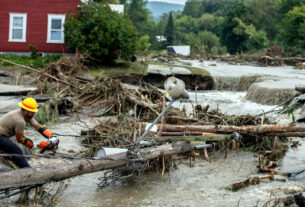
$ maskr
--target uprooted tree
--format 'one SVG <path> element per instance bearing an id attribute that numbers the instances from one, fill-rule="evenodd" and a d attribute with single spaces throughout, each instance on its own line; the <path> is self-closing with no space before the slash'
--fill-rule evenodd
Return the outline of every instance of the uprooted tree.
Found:
<path id="1" fill-rule="evenodd" d="M 82 54 L 86 54 L 104 62 L 113 62 L 116 58 L 120 57 L 128 61 L 134 54 L 136 50 L 137 34 L 135 27 L 133 27 L 127 16 L 111 10 L 107 4 L 92 2 L 82 3 L 79 8 L 78 15 L 76 16 L 71 14 L 65 23 L 65 42 L 70 49 L 74 51 L 78 48 Z"/>

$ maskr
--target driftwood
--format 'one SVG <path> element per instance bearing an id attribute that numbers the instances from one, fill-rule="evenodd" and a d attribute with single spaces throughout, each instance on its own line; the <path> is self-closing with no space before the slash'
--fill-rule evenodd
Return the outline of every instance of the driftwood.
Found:
<path id="1" fill-rule="evenodd" d="M 271 132 L 273 134 L 278 134 L 296 132 L 304 132 L 305 134 L 305 125 L 298 125 L 294 126 L 288 125 L 262 125 L 254 126 L 256 125 L 242 126 L 235 126 L 225 125 L 227 126 L 219 125 L 174 125 L 164 124 L 163 127 L 163 132 L 161 133 L 168 132 L 183 132 L 183 133 L 192 135 L 192 132 L 199 132 L 222 133 L 226 134 L 227 133 L 237 132 L 241 134 L 246 134 L 265 135 L 269 133 L 270 136 Z M 160 125 L 157 125 L 158 129 L 160 128 Z"/>
<path id="2" fill-rule="evenodd" d="M 203 133 L 204 132 L 192 131 L 186 131 L 184 132 L 162 132 L 158 135 L 161 136 L 189 136 L 202 135 Z M 268 136 L 273 136 L 290 137 L 305 137 L 305 132 L 288 132 L 276 133 L 270 132 L 272 133 L 267 133 L 263 135 Z"/>
<path id="3" fill-rule="evenodd" d="M 301 57 L 288 57 L 284 58 L 273 58 L 275 59 L 279 59 L 284 61 L 288 61 L 301 62 L 305 62 L 305 58 Z"/>
<path id="4" fill-rule="evenodd" d="M 62 164 L 54 165 L 39 166 L 39 168 L 25 168 L 3 173 L 0 173 L 0 190 L 11 188 L 11 185 L 25 186 L 31 184 L 38 182 L 51 181 L 55 181 L 79 175 L 118 167 L 123 166 L 127 164 L 127 153 L 120 153 L 118 154 L 112 155 L 104 157 L 106 159 L 94 160 L 88 160 L 84 159 L 78 160 L 72 160 L 71 162 Z M 162 156 L 166 156 L 190 151 L 194 149 L 193 145 L 186 143 L 172 143 L 150 148 L 142 149 L 143 156 L 149 160 L 157 158 Z"/>
<path id="5" fill-rule="evenodd" d="M 173 142 L 182 141 L 186 142 L 195 141 L 222 141 L 226 139 L 231 139 L 235 137 L 234 135 L 207 135 L 203 136 L 174 136 L 158 137 L 146 138 L 146 140 L 150 140 L 158 142 Z"/>
<path id="6" fill-rule="evenodd" d="M 140 93 L 138 92 L 139 88 L 140 87 L 136 87 L 131 85 L 121 83 L 120 85 L 123 89 L 127 98 L 132 102 L 143 107 L 143 108 L 147 108 L 151 109 L 151 110 L 156 112 L 155 109 L 159 108 L 159 106 L 158 104 L 154 104 L 145 100 L 141 100 L 138 96 L 130 92 L 130 90 Z M 140 95 L 142 94 L 137 94 Z M 157 113 L 158 115 L 158 112 Z"/>
<path id="7" fill-rule="evenodd" d="M 150 108 L 152 110 L 156 109 L 160 106 L 159 105 L 155 104 L 152 104 L 144 101 L 140 99 L 136 96 L 131 93 L 127 92 L 126 91 L 126 95 L 128 99 L 138 105 L 142 106 L 144 108 Z"/>
<path id="8" fill-rule="evenodd" d="M 276 57 L 265 56 L 261 56 L 258 60 L 258 61 L 262 62 L 267 65 L 282 65 L 284 63 L 288 62 L 292 63 L 290 62 L 296 63 L 305 62 L 305 58 L 299 57 L 288 57 L 284 58 Z"/>
<path id="9" fill-rule="evenodd" d="M 203 132 L 201 131 L 187 131 L 171 132 L 163 132 L 163 131 L 157 134 L 160 136 L 192 136 L 199 135 L 203 135 Z"/>
<path id="10" fill-rule="evenodd" d="M 305 69 L 305 62 L 298 62 L 300 63 L 296 63 L 296 68 L 299 69 Z"/>

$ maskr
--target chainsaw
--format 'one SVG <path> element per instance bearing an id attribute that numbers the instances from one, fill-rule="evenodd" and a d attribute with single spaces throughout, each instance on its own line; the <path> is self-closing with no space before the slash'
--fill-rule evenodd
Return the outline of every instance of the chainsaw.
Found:
<path id="1" fill-rule="evenodd" d="M 41 142 L 36 146 L 40 149 L 40 153 L 44 153 L 47 149 L 48 150 L 54 151 L 58 149 L 59 140 L 56 138 L 51 138 L 47 141 L 43 141 Z"/>
<path id="2" fill-rule="evenodd" d="M 75 156 L 67 154 L 57 152 L 59 141 L 58 139 L 53 137 L 54 138 L 50 138 L 49 141 L 43 141 L 38 144 L 37 145 L 34 149 L 35 151 L 38 150 L 40 154 L 41 153 L 44 153 L 46 151 L 50 151 L 51 153 L 52 154 L 47 153 L 53 157 L 58 158 L 62 158 L 74 160 L 75 159 L 80 159 L 80 157 Z"/>

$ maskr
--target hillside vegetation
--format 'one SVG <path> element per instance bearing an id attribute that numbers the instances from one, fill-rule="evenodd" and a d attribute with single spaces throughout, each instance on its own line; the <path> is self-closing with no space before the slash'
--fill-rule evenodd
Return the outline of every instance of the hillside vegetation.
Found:
<path id="1" fill-rule="evenodd" d="M 148 34 L 151 45 L 150 49 L 161 49 L 168 45 L 190 45 L 193 53 L 205 55 L 206 54 L 222 54 L 228 52 L 232 54 L 247 53 L 253 53 L 264 49 L 274 52 L 269 55 L 288 56 L 305 56 L 305 0 L 249 0 L 245 1 L 241 0 L 188 0 L 185 5 L 183 11 L 172 12 L 163 14 L 158 22 L 149 18 L 152 14 L 145 6 L 147 1 L 141 0 L 130 0 L 126 5 L 126 13 L 131 19 L 138 32 L 139 37 Z M 156 36 L 163 36 L 168 40 L 161 42 L 157 41 Z M 174 24 L 170 23 L 173 16 Z"/>

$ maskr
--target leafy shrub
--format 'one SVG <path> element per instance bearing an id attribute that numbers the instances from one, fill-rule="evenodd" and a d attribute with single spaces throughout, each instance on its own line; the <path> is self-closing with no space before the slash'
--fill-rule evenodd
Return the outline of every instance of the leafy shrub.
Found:
<path id="1" fill-rule="evenodd" d="M 89 1 L 88 3 L 82 3 L 79 8 L 78 16 L 71 14 L 65 23 L 65 42 L 70 49 L 74 51 L 78 48 L 81 53 L 90 55 L 90 56 L 101 60 L 105 62 L 113 62 L 118 57 L 128 60 L 133 56 L 136 50 L 137 34 L 135 27 L 133 27 L 129 19 L 125 16 L 114 11 L 112 11 L 108 5 Z"/>
<path id="2" fill-rule="evenodd" d="M 200 32 L 199 32 L 198 36 L 192 33 L 185 35 L 186 43 L 190 45 L 193 53 L 204 54 L 218 54 L 220 53 L 225 49 L 221 48 L 220 47 L 220 43 L 219 39 L 216 35 L 211 32 L 206 31 Z"/>
<path id="3" fill-rule="evenodd" d="M 29 43 L 29 47 L 28 45 L 30 52 L 30 56 L 33 60 L 34 59 L 38 57 L 38 51 L 36 47 L 34 45 L 30 44 Z"/>
<path id="4" fill-rule="evenodd" d="M 151 45 L 149 42 L 149 36 L 147 35 L 145 35 L 141 37 L 137 44 L 137 50 L 143 52 L 144 52 L 149 49 L 149 48 Z"/>
<path id="5" fill-rule="evenodd" d="M 304 55 L 305 43 L 304 45 L 305 39 L 305 6 L 301 6 L 299 7 L 294 7 L 294 9 L 288 12 L 285 16 L 283 20 L 284 30 L 284 40 L 287 47 L 286 48 L 291 51 L 295 50 L 295 53 L 291 55 Z M 287 48 L 290 47 L 292 48 Z"/>

